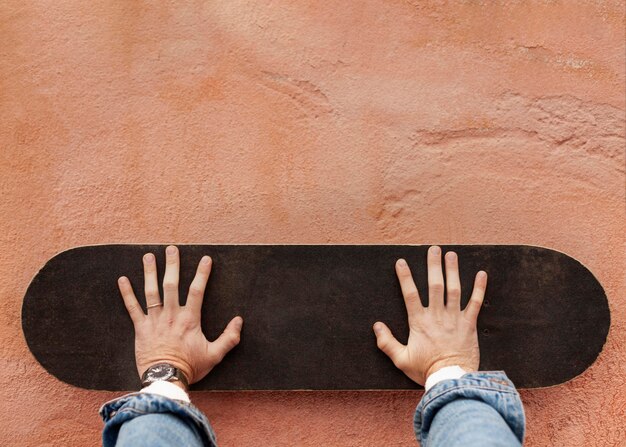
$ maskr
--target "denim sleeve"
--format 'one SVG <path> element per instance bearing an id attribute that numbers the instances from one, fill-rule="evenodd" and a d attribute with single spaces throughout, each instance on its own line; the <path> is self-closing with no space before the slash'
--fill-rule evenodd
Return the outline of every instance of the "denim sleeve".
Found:
<path id="1" fill-rule="evenodd" d="M 513 384 L 502 370 L 492 372 L 477 372 L 465 374 L 459 379 L 445 380 L 438 383 L 425 393 L 417 407 L 414 419 L 414 428 L 417 439 L 422 447 L 453 446 L 518 446 L 522 444 L 525 432 L 525 415 L 520 397 Z"/>
<path id="2" fill-rule="evenodd" d="M 138 393 L 132 393 L 104 404 L 100 409 L 100 414 L 105 423 L 103 434 L 103 447 L 150 446 L 201 446 L 216 447 L 216 438 L 210 423 L 200 410 L 188 403 L 167 398 L 156 394 Z"/>

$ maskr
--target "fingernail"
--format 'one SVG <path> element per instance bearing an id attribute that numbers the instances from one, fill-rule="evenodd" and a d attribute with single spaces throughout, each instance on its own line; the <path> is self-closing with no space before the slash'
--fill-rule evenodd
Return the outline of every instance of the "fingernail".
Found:
<path id="1" fill-rule="evenodd" d="M 176 254 L 176 248 L 173 246 L 168 246 L 166 250 L 166 253 L 170 255 L 172 255 Z"/>
<path id="2" fill-rule="evenodd" d="M 154 255 L 150 253 L 149 253 L 144 256 L 144 259 L 146 263 L 150 263 L 154 262 Z"/>
<path id="3" fill-rule="evenodd" d="M 205 264 L 209 264 L 209 263 L 211 259 L 209 256 L 203 256 L 201 260 L 202 263 Z"/>
<path id="4" fill-rule="evenodd" d="M 125 277 L 122 277 L 118 278 L 118 283 L 121 284 L 125 284 L 127 282 L 127 278 Z"/>
<path id="5" fill-rule="evenodd" d="M 487 277 L 487 273 L 483 271 L 479 271 L 478 274 L 480 279 L 483 279 Z"/>
<path id="6" fill-rule="evenodd" d="M 380 323 L 376 323 L 373 328 L 375 333 L 378 334 L 380 334 L 382 330 L 382 325 Z"/>
<path id="7" fill-rule="evenodd" d="M 242 326 L 243 322 L 243 321 L 242 317 L 236 317 L 234 324 L 235 324 L 236 329 L 240 330 Z"/>
<path id="8" fill-rule="evenodd" d="M 441 251 L 440 249 L 441 248 L 437 246 L 433 246 L 432 249 L 432 253 L 436 255 L 439 255 Z"/>
<path id="9" fill-rule="evenodd" d="M 448 252 L 446 255 L 447 258 L 451 261 L 457 260 L 456 259 L 457 256 L 455 252 Z"/>
<path id="10" fill-rule="evenodd" d="M 407 265 L 406 261 L 403 259 L 399 259 L 398 261 L 398 265 L 401 267 L 406 267 Z"/>

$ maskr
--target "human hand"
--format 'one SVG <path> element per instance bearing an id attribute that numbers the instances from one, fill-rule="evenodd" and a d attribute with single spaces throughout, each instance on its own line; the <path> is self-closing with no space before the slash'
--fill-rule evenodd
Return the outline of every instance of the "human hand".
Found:
<path id="1" fill-rule="evenodd" d="M 461 290 L 458 267 L 458 258 L 455 252 L 446 252 L 445 261 L 447 283 L 444 288 L 444 282 L 441 261 L 441 248 L 434 246 L 427 251 L 429 307 L 423 307 L 408 265 L 402 258 L 396 262 L 396 272 L 399 279 L 408 314 L 409 336 L 407 345 L 401 344 L 392 334 L 388 327 L 382 322 L 375 322 L 374 327 L 378 346 L 393 362 L 395 366 L 420 385 L 424 385 L 429 375 L 446 366 L 458 365 L 468 372 L 478 370 L 480 360 L 476 323 L 485 293 L 488 275 L 483 271 L 478 272 L 475 279 L 473 293 L 464 311 L 460 309 Z M 447 290 L 447 304 L 444 304 L 444 290 Z"/>
<path id="2" fill-rule="evenodd" d="M 190 286 L 186 306 L 180 306 L 178 291 L 180 261 L 178 248 L 169 245 L 166 250 L 166 265 L 163 283 L 164 298 L 162 303 L 159 295 L 156 260 L 153 254 L 149 253 L 143 256 L 145 292 L 148 314 L 144 313 L 138 302 L 128 278 L 123 276 L 118 279 L 118 285 L 135 330 L 135 353 L 137 370 L 140 376 L 150 367 L 158 363 L 169 363 L 178 368 L 185 376 L 190 384 L 197 382 L 209 373 L 213 367 L 219 363 L 227 353 L 239 343 L 243 319 L 238 316 L 231 320 L 222 334 L 213 342 L 209 342 L 202 332 L 200 318 L 205 288 L 211 271 L 212 261 L 208 255 L 201 259 L 195 276 Z"/>

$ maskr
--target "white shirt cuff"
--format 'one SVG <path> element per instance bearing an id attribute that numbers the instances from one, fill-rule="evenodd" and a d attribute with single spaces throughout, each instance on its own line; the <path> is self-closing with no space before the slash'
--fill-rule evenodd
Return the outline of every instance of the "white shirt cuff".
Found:
<path id="1" fill-rule="evenodd" d="M 140 390 L 141 393 L 146 393 L 155 394 L 172 399 L 186 402 L 190 404 L 190 399 L 187 393 L 182 389 L 176 385 L 170 382 L 166 381 L 159 380 Z"/>
<path id="2" fill-rule="evenodd" d="M 425 385 L 425 392 L 429 391 L 433 386 L 440 382 L 444 380 L 454 379 L 458 379 L 468 372 L 457 365 L 444 367 L 431 374 L 427 379 Z"/>

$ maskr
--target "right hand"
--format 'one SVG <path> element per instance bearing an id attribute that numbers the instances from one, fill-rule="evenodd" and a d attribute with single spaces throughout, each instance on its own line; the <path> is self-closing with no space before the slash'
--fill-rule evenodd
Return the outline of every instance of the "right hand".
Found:
<path id="1" fill-rule="evenodd" d="M 480 359 L 476 323 L 486 289 L 487 275 L 483 270 L 477 273 L 471 298 L 464 311 L 460 309 L 461 292 L 457 256 L 455 252 L 448 252 L 445 257 L 447 285 L 444 287 L 441 259 L 441 248 L 434 246 L 427 251 L 429 307 L 423 307 L 408 265 L 402 258 L 396 262 L 396 272 L 399 279 L 407 310 L 410 331 L 407 345 L 401 344 L 392 334 L 388 327 L 382 322 L 375 322 L 374 327 L 378 347 L 392 360 L 395 365 L 414 381 L 423 386 L 430 375 L 445 366 L 458 365 L 469 373 L 478 369 Z M 444 304 L 444 290 L 447 290 L 447 304 Z"/>

